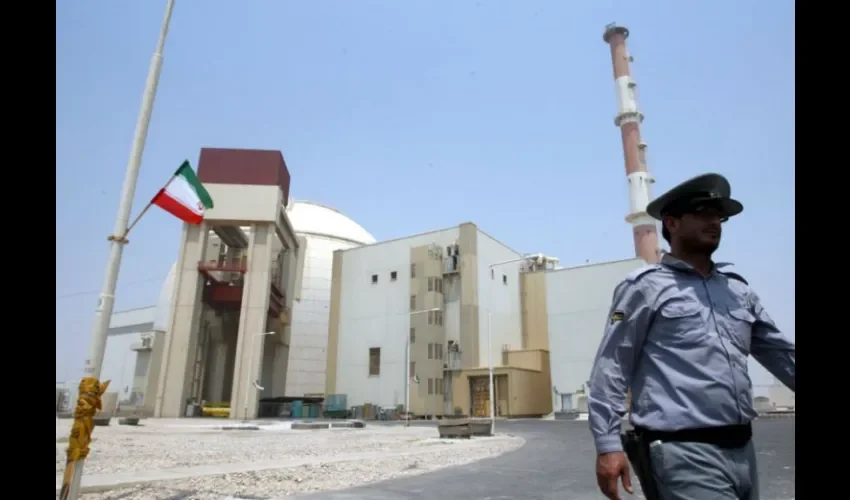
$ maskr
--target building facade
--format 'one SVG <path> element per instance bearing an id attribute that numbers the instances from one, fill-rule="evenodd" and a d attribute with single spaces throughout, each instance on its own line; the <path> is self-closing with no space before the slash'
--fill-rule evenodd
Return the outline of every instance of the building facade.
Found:
<path id="1" fill-rule="evenodd" d="M 376 239 L 358 224 L 335 209 L 318 203 L 303 201 L 291 201 L 287 207 L 287 214 L 297 235 L 302 242 L 301 249 L 304 255 L 300 285 L 293 292 L 292 319 L 288 360 L 285 383 L 285 396 L 299 396 L 320 395 L 324 393 L 327 356 L 333 255 L 334 251 L 353 248 L 365 244 L 375 243 Z"/>
<path id="2" fill-rule="evenodd" d="M 481 231 L 471 222 L 451 228 L 336 252 L 334 256 L 326 383 L 325 394 L 346 394 L 350 407 L 369 403 L 383 407 L 404 408 L 407 394 L 411 413 L 437 417 L 450 414 L 489 415 L 488 367 L 491 359 L 495 370 L 495 412 L 504 416 L 543 415 L 551 412 L 549 353 L 546 340 L 524 335 L 520 271 L 533 263 L 514 250 Z"/>
<path id="3" fill-rule="evenodd" d="M 228 403 L 231 419 L 256 417 L 260 398 L 346 395 L 349 408 L 370 403 L 385 408 L 409 409 L 415 415 L 438 417 L 451 414 L 490 415 L 489 365 L 494 367 L 493 409 L 499 417 L 539 416 L 576 405 L 599 343 L 614 287 L 630 271 L 644 264 L 638 259 L 561 270 L 556 259 L 541 255 L 523 255 L 469 223 L 399 239 L 378 242 L 358 224 L 332 208 L 320 204 L 289 199 L 289 173 L 279 151 L 203 149 L 197 174 L 216 202 L 201 225 L 184 225 L 178 258 L 168 274 L 156 306 L 114 313 L 104 363 L 104 378 L 111 378 L 120 403 L 163 418 L 195 415 L 203 402 Z"/>
<path id="4" fill-rule="evenodd" d="M 289 347 L 292 293 L 300 277 L 297 272 L 304 253 L 299 253 L 299 242 L 285 212 L 289 191 L 289 174 L 280 152 L 204 148 L 201 152 L 197 175 L 215 202 L 215 207 L 207 211 L 204 221 L 198 225 L 184 224 L 162 342 L 155 341 L 152 355 L 159 363 L 154 404 L 154 416 L 171 417 L 197 414 L 202 401 L 231 401 L 231 418 L 255 416 L 261 395 L 282 393 Z"/>
<path id="5" fill-rule="evenodd" d="M 551 353 L 552 401 L 554 411 L 586 410 L 586 384 L 609 317 L 614 289 L 630 272 L 647 265 L 641 258 L 585 265 L 525 276 L 530 281 L 534 280 L 536 298 L 545 293 L 543 300 L 529 301 L 546 310 L 534 316 L 545 321 L 545 325 L 529 325 L 533 328 L 546 329 L 546 333 L 541 333 L 535 336 L 549 339 L 549 348 Z"/>

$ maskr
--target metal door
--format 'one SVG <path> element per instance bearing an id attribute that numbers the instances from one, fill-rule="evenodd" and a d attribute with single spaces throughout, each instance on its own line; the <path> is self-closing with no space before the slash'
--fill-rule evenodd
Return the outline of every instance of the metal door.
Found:
<path id="1" fill-rule="evenodd" d="M 472 380 L 473 417 L 489 417 L 489 383 L 487 377 L 477 377 Z"/>

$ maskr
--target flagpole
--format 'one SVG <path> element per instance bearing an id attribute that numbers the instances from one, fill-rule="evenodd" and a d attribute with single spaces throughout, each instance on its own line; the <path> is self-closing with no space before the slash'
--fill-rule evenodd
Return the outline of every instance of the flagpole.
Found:
<path id="1" fill-rule="evenodd" d="M 91 408 L 92 403 L 99 407 L 100 397 L 105 389 L 99 381 L 106 344 L 107 333 L 114 303 L 114 297 L 124 245 L 128 242 L 124 236 L 130 216 L 134 194 L 162 65 L 163 52 L 175 0 L 167 0 L 164 18 L 155 51 L 152 57 L 127 167 L 114 229 L 110 239 L 110 249 L 103 287 L 98 301 L 90 351 L 84 366 L 84 377 L 80 385 L 81 390 L 75 410 L 75 420 L 69 440 L 66 468 L 61 493 L 61 500 L 75 500 L 79 498 L 84 461 L 87 455 L 95 410 Z"/>
<path id="2" fill-rule="evenodd" d="M 145 214 L 153 205 L 154 201 L 159 194 L 166 190 L 173 181 L 177 176 L 175 173 L 168 181 L 162 189 L 153 197 L 136 217 L 123 232 L 122 239 L 126 240 L 125 243 L 130 243 L 126 238 L 130 232 Z M 108 239 L 112 240 L 114 237 L 112 234 Z"/>

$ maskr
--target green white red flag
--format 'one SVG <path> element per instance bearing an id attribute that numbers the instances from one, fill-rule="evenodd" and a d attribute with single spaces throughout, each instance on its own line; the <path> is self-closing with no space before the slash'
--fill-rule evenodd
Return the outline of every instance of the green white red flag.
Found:
<path id="1" fill-rule="evenodd" d="M 177 169 L 171 180 L 153 198 L 150 203 L 158 206 L 186 223 L 199 224 L 203 221 L 206 210 L 213 208 L 213 201 L 208 192 L 198 179 L 187 160 Z"/>

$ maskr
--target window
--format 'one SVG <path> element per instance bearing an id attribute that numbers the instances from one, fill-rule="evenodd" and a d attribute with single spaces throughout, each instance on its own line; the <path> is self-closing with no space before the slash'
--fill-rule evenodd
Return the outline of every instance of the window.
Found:
<path id="1" fill-rule="evenodd" d="M 438 359 L 439 360 L 443 359 L 443 348 L 442 344 L 434 344 L 434 359 Z"/>
<path id="2" fill-rule="evenodd" d="M 381 348 L 369 348 L 369 376 L 376 376 L 380 375 L 380 366 Z"/>
<path id="3" fill-rule="evenodd" d="M 435 311 L 435 324 L 439 326 L 443 326 L 443 311 Z"/>
<path id="4" fill-rule="evenodd" d="M 490 269 L 491 279 L 494 279 L 494 270 L 492 269 Z"/>
<path id="5" fill-rule="evenodd" d="M 428 380 L 428 394 L 431 395 L 434 393 L 434 379 L 430 378 Z"/>
<path id="6" fill-rule="evenodd" d="M 428 311 L 428 323 L 429 325 L 434 324 L 434 311 Z"/>
<path id="7" fill-rule="evenodd" d="M 436 281 L 436 291 L 440 293 L 443 293 L 443 289 L 442 284 L 443 286 L 443 282 L 442 278 L 437 278 Z"/>
<path id="8" fill-rule="evenodd" d="M 433 359 L 433 352 L 434 344 L 430 343 L 428 345 L 428 359 Z"/>
<path id="9" fill-rule="evenodd" d="M 427 289 L 429 293 L 430 292 L 434 291 L 434 278 L 430 277 L 428 279 Z"/>
<path id="10" fill-rule="evenodd" d="M 411 295 L 410 298 L 410 309 L 411 311 L 415 311 L 416 309 L 416 295 Z"/>
<path id="11" fill-rule="evenodd" d="M 416 343 L 415 342 L 416 336 L 416 332 L 415 327 L 411 327 L 410 330 L 410 335 L 409 340 L 410 344 Z"/>
<path id="12" fill-rule="evenodd" d="M 377 284 L 378 282 L 378 276 L 377 274 L 373 274 L 371 277 L 371 283 L 373 284 Z"/>
<path id="13" fill-rule="evenodd" d="M 411 264 L 410 267 L 410 272 L 411 278 L 415 278 L 416 276 L 416 264 Z"/>
<path id="14" fill-rule="evenodd" d="M 502 280 L 503 284 L 507 285 L 507 275 L 505 274 L 503 274 L 503 278 Z"/>
<path id="15" fill-rule="evenodd" d="M 390 276 L 391 281 L 396 281 L 397 279 L 397 272 L 395 271 L 391 271 Z"/>
<path id="16" fill-rule="evenodd" d="M 415 362 L 411 361 L 409 365 L 409 377 L 411 378 L 415 376 Z"/>

